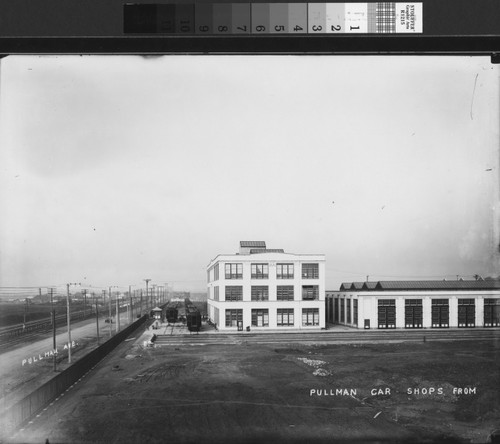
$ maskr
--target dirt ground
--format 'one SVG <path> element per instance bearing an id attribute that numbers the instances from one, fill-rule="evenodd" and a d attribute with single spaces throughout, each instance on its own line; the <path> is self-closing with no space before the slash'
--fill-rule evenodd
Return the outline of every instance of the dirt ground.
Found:
<path id="1" fill-rule="evenodd" d="M 498 370 L 500 344 L 493 342 L 444 342 L 310 346 L 297 343 L 283 345 L 243 343 L 239 345 L 166 346 L 159 348 L 143 348 L 141 338 L 123 344 L 84 379 L 8 442 L 92 443 L 105 443 L 284 442 L 489 442 L 491 433 L 500 427 L 500 374 Z"/>

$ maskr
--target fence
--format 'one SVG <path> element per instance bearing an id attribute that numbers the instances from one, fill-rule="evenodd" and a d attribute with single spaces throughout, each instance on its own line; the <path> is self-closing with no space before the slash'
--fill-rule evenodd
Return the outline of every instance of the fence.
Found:
<path id="1" fill-rule="evenodd" d="M 130 334 L 146 322 L 149 316 L 145 315 L 111 338 L 103 344 L 86 355 L 77 361 L 65 370 L 24 398 L 15 404 L 3 413 L 1 422 L 4 426 L 4 433 L 10 434 L 14 432 L 16 428 L 28 420 L 75 383 L 105 357 L 125 339 Z"/>

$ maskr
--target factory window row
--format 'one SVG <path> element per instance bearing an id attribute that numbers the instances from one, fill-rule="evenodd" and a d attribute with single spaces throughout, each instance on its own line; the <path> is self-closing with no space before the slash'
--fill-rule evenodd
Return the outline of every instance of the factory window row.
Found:
<path id="1" fill-rule="evenodd" d="M 327 298 L 326 306 L 328 322 L 337 322 L 358 325 L 358 299 L 352 299 L 352 318 L 351 314 L 351 299 L 337 298 L 333 299 Z M 430 327 L 435 328 L 450 328 L 450 303 L 448 298 L 431 299 Z M 391 329 L 396 328 L 396 318 L 397 312 L 395 299 L 378 299 L 377 304 L 377 329 Z M 404 299 L 404 328 L 423 328 L 423 299 Z M 472 298 L 459 298 L 457 302 L 457 327 L 468 328 L 476 326 L 476 300 Z M 500 327 L 500 298 L 484 298 L 484 306 L 483 323 L 484 327 Z M 369 319 L 365 325 L 369 326 Z"/>
<path id="2" fill-rule="evenodd" d="M 276 326 L 280 327 L 293 327 L 295 324 L 295 310 L 292 308 L 282 308 L 276 310 L 277 318 Z M 251 325 L 255 327 L 269 327 L 269 309 L 263 308 L 259 309 L 251 309 Z M 319 308 L 304 308 L 302 311 L 302 326 L 319 326 Z M 243 322 L 243 309 L 225 309 L 226 319 L 226 327 L 238 327 L 238 324 Z"/>
<path id="3" fill-rule="evenodd" d="M 218 263 L 213 266 L 207 271 L 207 282 L 218 281 L 219 279 L 219 263 Z"/>
<path id="4" fill-rule="evenodd" d="M 243 263 L 225 263 L 225 279 L 229 280 L 234 279 L 243 279 Z M 251 279 L 269 279 L 269 264 L 265 263 L 251 263 Z M 285 280 L 288 279 L 294 279 L 294 264 L 278 263 L 276 266 L 276 278 Z M 319 279 L 319 263 L 303 263 L 301 269 L 302 273 L 301 274 L 302 279 Z M 219 280 L 218 269 L 217 267 L 217 272 L 209 270 L 208 275 L 208 281 L 211 282 L 213 273 L 213 280 Z"/>
<path id="5" fill-rule="evenodd" d="M 294 287 L 292 286 L 276 286 L 276 297 L 278 301 L 291 301 L 295 300 Z M 225 286 L 225 301 L 243 301 L 243 286 Z M 251 301 L 269 301 L 269 286 L 251 286 Z M 308 301 L 319 300 L 319 285 L 304 285 L 302 288 L 301 300 Z M 214 287 L 214 294 L 216 294 L 215 300 L 219 301 L 219 287 Z"/>

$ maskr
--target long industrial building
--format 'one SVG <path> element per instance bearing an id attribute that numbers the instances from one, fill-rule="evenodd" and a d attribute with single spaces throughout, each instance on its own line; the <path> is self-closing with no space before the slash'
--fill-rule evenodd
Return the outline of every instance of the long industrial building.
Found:
<path id="1" fill-rule="evenodd" d="M 211 320 L 221 330 L 264 329 L 319 329 L 325 327 L 325 256 L 321 254 L 298 254 L 286 253 L 281 249 L 267 249 L 264 241 L 241 241 L 238 254 L 220 254 L 210 261 L 207 267 L 208 314 Z"/>
<path id="2" fill-rule="evenodd" d="M 361 329 L 428 328 L 451 328 L 496 327 L 500 326 L 500 280 L 465 280 L 449 281 L 442 281 L 388 281 L 343 283 L 338 291 L 326 291 L 325 310 L 327 323 L 345 325 Z"/>

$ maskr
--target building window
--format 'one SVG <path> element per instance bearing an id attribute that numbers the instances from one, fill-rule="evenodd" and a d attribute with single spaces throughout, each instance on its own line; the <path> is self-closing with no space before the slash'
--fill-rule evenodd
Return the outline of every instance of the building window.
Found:
<path id="1" fill-rule="evenodd" d="M 302 309 L 302 325 L 305 326 L 318 326 L 319 324 L 319 309 L 317 308 L 306 308 Z"/>
<path id="2" fill-rule="evenodd" d="M 217 263 L 214 267 L 214 280 L 217 281 L 219 280 L 219 264 Z"/>
<path id="3" fill-rule="evenodd" d="M 294 326 L 294 309 L 277 309 L 277 326 Z"/>
<path id="4" fill-rule="evenodd" d="M 353 325 L 358 325 L 358 301 L 359 300 L 355 299 L 353 301 Z"/>
<path id="5" fill-rule="evenodd" d="M 319 277 L 319 264 L 315 263 L 317 264 L 302 264 L 302 278 L 305 279 L 318 279 Z"/>
<path id="6" fill-rule="evenodd" d="M 218 287 L 214 287 L 214 297 L 215 301 L 219 301 L 219 287 L 217 286 Z"/>
<path id="7" fill-rule="evenodd" d="M 236 327 L 238 326 L 238 322 L 242 322 L 242 316 L 243 310 L 241 309 L 226 309 L 226 327 Z"/>
<path id="8" fill-rule="evenodd" d="M 474 299 L 458 299 L 458 327 L 475 327 L 475 303 Z"/>
<path id="9" fill-rule="evenodd" d="M 405 328 L 422 328 L 423 324 L 423 312 L 422 299 L 405 299 Z"/>
<path id="10" fill-rule="evenodd" d="M 340 321 L 341 323 L 345 323 L 345 299 L 341 299 L 340 301 L 341 307 L 341 312 Z"/>
<path id="11" fill-rule="evenodd" d="M 292 264 L 277 264 L 276 269 L 276 275 L 277 279 L 293 279 L 294 277 L 294 265 Z"/>
<path id="12" fill-rule="evenodd" d="M 496 327 L 500 326 L 500 299 L 488 298 L 484 298 L 484 327 Z"/>
<path id="13" fill-rule="evenodd" d="M 228 301 L 242 301 L 243 297 L 243 287 L 241 286 L 226 286 L 225 289 L 225 300 Z"/>
<path id="14" fill-rule="evenodd" d="M 290 301 L 294 300 L 294 288 L 291 284 L 290 286 L 277 286 L 277 300 L 280 301 Z"/>
<path id="15" fill-rule="evenodd" d="M 339 321 L 339 297 L 335 298 L 334 309 L 334 319 L 335 323 L 338 323 Z"/>
<path id="16" fill-rule="evenodd" d="M 251 289 L 251 300 L 254 301 L 268 301 L 269 299 L 269 293 L 268 286 L 252 286 Z"/>
<path id="17" fill-rule="evenodd" d="M 318 300 L 319 298 L 319 286 L 315 285 L 310 285 L 312 286 L 302 286 L 302 300 Z"/>
<path id="18" fill-rule="evenodd" d="M 251 278 L 254 279 L 268 279 L 269 275 L 268 268 L 268 264 L 251 264 Z"/>
<path id="19" fill-rule="evenodd" d="M 251 312 L 252 322 L 252 326 L 261 327 L 268 327 L 269 325 L 269 318 L 268 309 L 252 309 Z"/>
<path id="20" fill-rule="evenodd" d="M 346 323 L 350 324 L 352 323 L 351 316 L 351 301 L 350 299 L 346 299 Z"/>
<path id="21" fill-rule="evenodd" d="M 241 279 L 243 278 L 242 265 L 241 263 L 228 263 L 226 264 L 225 265 L 225 279 Z"/>
<path id="22" fill-rule="evenodd" d="M 389 299 L 385 300 L 378 300 L 378 329 L 390 329 L 395 328 L 396 318 L 396 312 L 395 299 Z"/>
<path id="23" fill-rule="evenodd" d="M 433 328 L 449 328 L 449 299 L 432 299 L 432 303 L 431 324 Z"/>

